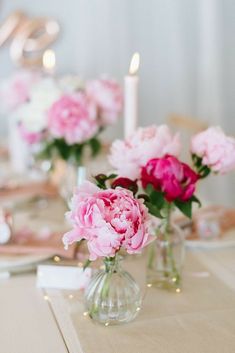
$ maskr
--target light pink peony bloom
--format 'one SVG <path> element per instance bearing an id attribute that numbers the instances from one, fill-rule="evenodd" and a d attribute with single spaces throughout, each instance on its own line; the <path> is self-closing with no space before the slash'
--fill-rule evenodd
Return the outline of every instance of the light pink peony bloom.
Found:
<path id="1" fill-rule="evenodd" d="M 144 246 L 149 242 L 150 238 L 148 231 L 149 216 L 147 209 L 141 200 L 134 198 L 132 193 L 128 190 L 121 188 L 102 190 L 90 182 L 86 181 L 79 187 L 73 197 L 71 210 L 67 215 L 68 220 L 73 224 L 73 229 L 64 235 L 63 240 L 65 246 L 82 239 L 86 239 L 90 255 L 90 260 L 95 260 L 99 257 L 113 257 L 121 247 L 125 248 L 129 254 L 139 253 Z"/>
<path id="2" fill-rule="evenodd" d="M 94 80 L 87 83 L 86 88 L 86 94 L 97 104 L 99 114 L 102 120 L 101 123 L 103 125 L 109 125 L 115 123 L 118 117 L 122 110 L 123 106 L 123 96 L 121 88 L 118 83 L 113 80 L 101 79 L 99 80 Z"/>
<path id="3" fill-rule="evenodd" d="M 52 136 L 58 138 L 64 138 L 66 142 L 70 145 L 77 143 L 82 143 L 91 138 L 97 133 L 99 128 L 96 117 L 96 108 L 93 102 L 90 101 L 84 93 L 77 93 L 69 95 L 64 95 L 52 105 L 48 112 L 48 128 Z"/>
<path id="4" fill-rule="evenodd" d="M 202 164 L 208 166 L 213 172 L 217 172 L 221 174 L 224 174 L 234 169 L 235 169 L 235 139 L 231 137 L 226 136 L 220 127 L 211 127 L 206 130 L 199 133 L 192 138 L 191 145 L 191 152 L 197 156 L 202 158 Z"/>
<path id="5" fill-rule="evenodd" d="M 3 100 L 4 109 L 9 110 L 13 110 L 17 108 L 22 104 L 26 102 L 29 98 L 32 87 L 39 79 L 39 74 L 35 72 L 31 71 L 22 70 L 17 72 L 9 79 L 3 82 L 0 88 L 0 95 L 2 102 Z"/>
<path id="6" fill-rule="evenodd" d="M 141 169 L 151 158 L 160 158 L 168 154 L 178 156 L 181 149 L 180 139 L 178 134 L 172 135 L 169 129 L 166 125 L 157 126 L 153 125 L 145 128 L 139 128 L 127 141 L 117 140 L 113 142 L 111 149 L 111 153 L 109 157 L 110 164 L 117 170 L 117 173 L 123 177 L 127 177 L 133 179 L 133 180 L 139 178 L 141 173 Z"/>

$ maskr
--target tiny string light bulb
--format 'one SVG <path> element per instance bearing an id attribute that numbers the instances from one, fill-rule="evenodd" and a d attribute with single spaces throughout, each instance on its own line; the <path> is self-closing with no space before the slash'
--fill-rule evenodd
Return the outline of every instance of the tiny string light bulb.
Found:
<path id="1" fill-rule="evenodd" d="M 49 49 L 46 49 L 44 53 L 42 58 L 42 62 L 44 70 L 47 72 L 53 72 L 54 68 L 55 68 L 56 62 L 55 52 L 53 50 Z"/>
<path id="2" fill-rule="evenodd" d="M 85 317 L 88 316 L 88 312 L 83 312 L 83 316 Z"/>
<path id="3" fill-rule="evenodd" d="M 147 285 L 148 288 L 151 288 L 153 286 L 151 285 L 153 284 L 149 283 Z"/>
<path id="4" fill-rule="evenodd" d="M 109 326 L 109 322 L 106 322 L 105 325 L 106 327 Z"/>
<path id="5" fill-rule="evenodd" d="M 130 65 L 129 70 L 129 74 L 131 75 L 135 75 L 137 72 L 139 68 L 140 62 L 140 56 L 138 52 L 137 52 L 133 54 Z"/>
<path id="6" fill-rule="evenodd" d="M 60 262 L 60 260 L 61 260 L 59 256 L 54 256 L 54 261 L 56 262 Z"/>
<path id="7" fill-rule="evenodd" d="M 49 301 L 50 299 L 48 295 L 44 295 L 44 300 Z"/>
<path id="8" fill-rule="evenodd" d="M 181 291 L 180 287 L 179 289 L 178 287 L 176 290 L 176 293 L 180 293 Z"/>

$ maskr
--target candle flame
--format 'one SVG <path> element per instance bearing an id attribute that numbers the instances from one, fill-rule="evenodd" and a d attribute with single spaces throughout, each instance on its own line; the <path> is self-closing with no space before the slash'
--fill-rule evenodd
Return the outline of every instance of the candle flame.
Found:
<path id="1" fill-rule="evenodd" d="M 129 72 L 131 75 L 135 75 L 137 72 L 139 68 L 140 60 L 140 56 L 138 52 L 137 52 L 133 54 L 130 65 Z"/>
<path id="2" fill-rule="evenodd" d="M 48 70 L 52 70 L 55 66 L 56 62 L 55 52 L 53 50 L 49 49 L 45 51 L 43 55 L 42 61 L 44 69 Z"/>

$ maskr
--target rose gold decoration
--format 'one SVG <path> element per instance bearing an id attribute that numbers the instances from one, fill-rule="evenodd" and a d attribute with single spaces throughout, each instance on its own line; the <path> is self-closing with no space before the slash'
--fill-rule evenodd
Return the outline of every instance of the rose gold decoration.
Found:
<path id="1" fill-rule="evenodd" d="M 20 11 L 15 11 L 7 17 L 0 27 L 0 47 L 8 41 L 6 40 L 12 40 L 10 47 L 10 55 L 12 59 L 17 65 L 29 67 L 42 67 L 42 60 L 45 50 L 57 39 L 60 29 L 58 22 L 53 19 L 47 18 L 37 18 L 31 19 L 22 12 Z"/>

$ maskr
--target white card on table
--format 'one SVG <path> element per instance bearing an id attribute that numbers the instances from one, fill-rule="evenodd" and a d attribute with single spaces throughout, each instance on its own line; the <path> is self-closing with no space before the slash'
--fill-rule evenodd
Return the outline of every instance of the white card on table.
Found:
<path id="1" fill-rule="evenodd" d="M 91 272 L 92 272 L 91 268 L 86 268 L 84 271 L 83 268 L 74 266 L 42 265 L 37 266 L 37 287 L 42 288 L 68 289 L 78 290 L 79 289 L 84 289 L 88 284 L 91 277 Z"/>

